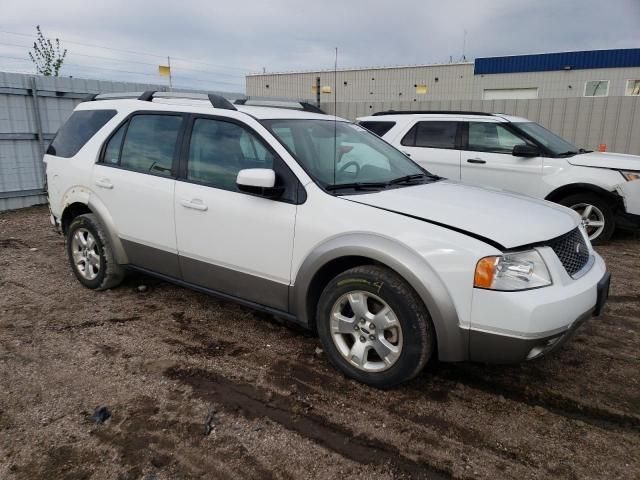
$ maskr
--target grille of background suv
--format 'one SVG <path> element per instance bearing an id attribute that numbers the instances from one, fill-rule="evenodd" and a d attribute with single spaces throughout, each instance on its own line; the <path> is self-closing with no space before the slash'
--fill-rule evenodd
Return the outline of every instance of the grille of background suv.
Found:
<path id="1" fill-rule="evenodd" d="M 569 275 L 573 276 L 583 268 L 588 262 L 590 255 L 588 247 L 579 228 L 575 229 L 549 242 L 548 246 L 552 248 L 560 260 Z"/>

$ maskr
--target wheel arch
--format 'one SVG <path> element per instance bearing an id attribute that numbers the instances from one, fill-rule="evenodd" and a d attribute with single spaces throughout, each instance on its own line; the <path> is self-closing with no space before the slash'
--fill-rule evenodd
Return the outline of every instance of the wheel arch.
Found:
<path id="1" fill-rule="evenodd" d="M 60 219 L 60 224 L 62 232 L 65 236 L 67 234 L 69 227 L 73 220 L 75 218 L 80 215 L 85 214 L 93 213 L 89 207 L 84 203 L 78 201 L 65 206 Z"/>
<path id="2" fill-rule="evenodd" d="M 117 234 L 113 220 L 105 206 L 94 195 L 82 196 L 65 204 L 60 219 L 62 231 L 65 236 L 69 226 L 75 217 L 82 214 L 94 214 L 104 227 L 108 234 L 113 247 L 115 260 L 119 264 L 128 264 L 128 258 L 121 241 Z"/>
<path id="3" fill-rule="evenodd" d="M 296 316 L 299 322 L 315 331 L 315 310 L 322 291 L 330 279 L 347 269 L 362 265 L 379 265 L 390 269 L 402 277 L 419 296 L 430 314 L 436 332 L 436 346 L 439 359 L 449 361 L 465 360 L 468 355 L 468 332 L 460 328 L 456 309 L 448 291 L 436 273 L 422 257 L 405 246 L 391 239 L 376 235 L 356 233 L 333 238 L 316 247 L 307 257 L 299 269 L 290 293 L 290 309 Z"/>
<path id="4" fill-rule="evenodd" d="M 546 196 L 545 200 L 557 203 L 558 201 L 567 196 L 587 192 L 587 193 L 596 194 L 611 202 L 613 206 L 617 207 L 620 206 L 621 198 L 615 191 L 609 191 L 596 185 L 588 183 L 571 183 L 573 184 L 564 185 L 555 189 Z"/>

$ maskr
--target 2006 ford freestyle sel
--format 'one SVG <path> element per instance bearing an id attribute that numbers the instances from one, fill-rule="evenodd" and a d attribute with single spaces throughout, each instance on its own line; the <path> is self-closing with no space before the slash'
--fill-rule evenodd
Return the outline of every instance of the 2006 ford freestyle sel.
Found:
<path id="1" fill-rule="evenodd" d="M 543 356 L 561 344 L 584 320 L 600 312 L 608 295 L 609 277 L 603 259 L 592 249 L 579 216 L 568 208 L 514 194 L 463 185 L 431 175 L 389 144 L 355 124 L 317 112 L 301 103 L 298 110 L 234 104 L 215 94 L 198 98 L 149 92 L 121 98 L 100 96 L 81 103 L 57 135 L 45 155 L 52 222 L 65 234 L 67 253 L 73 272 L 84 286 L 98 290 L 116 287 L 128 268 L 283 316 L 317 332 L 331 362 L 348 376 L 377 387 L 388 387 L 416 376 L 432 356 L 444 361 L 516 362 Z"/>

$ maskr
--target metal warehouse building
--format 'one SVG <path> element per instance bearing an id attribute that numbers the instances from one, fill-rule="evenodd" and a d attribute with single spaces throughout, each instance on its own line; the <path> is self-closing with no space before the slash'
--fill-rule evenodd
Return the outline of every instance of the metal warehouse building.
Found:
<path id="1" fill-rule="evenodd" d="M 316 101 L 319 94 L 321 106 L 327 111 L 333 112 L 333 102 L 337 100 L 337 114 L 350 119 L 384 110 L 471 110 L 508 113 L 527 117 L 544 125 L 578 145 L 595 149 L 604 143 L 610 151 L 640 154 L 640 48 L 628 49 L 585 51 L 479 58 L 473 62 L 444 64 L 338 70 L 337 75 L 331 70 L 305 72 L 254 74 L 246 77 L 247 95 L 252 96 L 301 98 Z"/>

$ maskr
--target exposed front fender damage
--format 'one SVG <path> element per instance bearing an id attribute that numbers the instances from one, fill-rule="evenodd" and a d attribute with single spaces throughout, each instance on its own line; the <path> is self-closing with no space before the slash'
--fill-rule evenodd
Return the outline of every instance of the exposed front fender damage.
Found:
<path id="1" fill-rule="evenodd" d="M 439 359 L 445 361 L 461 361 L 468 357 L 468 330 L 460 328 L 457 312 L 448 291 L 436 273 L 422 257 L 408 248 L 388 238 L 371 234 L 359 233 L 351 233 L 333 238 L 317 246 L 305 260 L 299 270 L 291 289 L 290 308 L 302 324 L 310 325 L 307 310 L 307 293 L 314 276 L 324 265 L 337 258 L 353 256 L 366 257 L 385 265 L 398 273 L 411 285 L 421 298 L 429 311 L 437 335 Z"/>
<path id="2" fill-rule="evenodd" d="M 619 184 L 616 188 L 616 190 L 623 199 L 625 207 L 627 213 L 636 215 L 640 215 L 640 180 L 639 180 Z"/>

